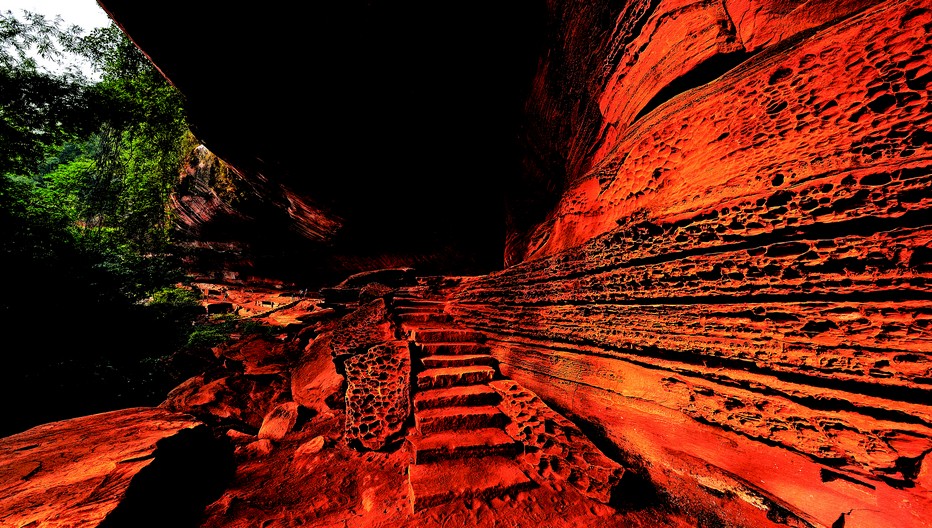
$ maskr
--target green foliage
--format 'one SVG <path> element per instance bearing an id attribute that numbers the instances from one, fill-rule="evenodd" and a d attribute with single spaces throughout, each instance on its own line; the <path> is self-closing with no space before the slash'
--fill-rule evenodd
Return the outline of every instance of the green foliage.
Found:
<path id="1" fill-rule="evenodd" d="M 73 56 L 84 49 L 80 29 L 76 27 L 62 28 L 60 21 L 49 21 L 40 15 L 26 13 L 24 22 L 7 12 L 0 14 L 0 173 L 31 174 L 45 154 L 71 138 L 87 135 L 99 126 L 97 94 L 76 67 L 67 68 L 62 72 L 54 74 L 39 67 L 30 54 L 30 50 L 36 50 L 42 57 L 52 61 L 60 60 L 67 55 Z"/>
<path id="2" fill-rule="evenodd" d="M 102 134 L 103 144 L 98 162 L 109 181 L 102 181 L 97 199 L 100 224 L 120 225 L 128 242 L 140 251 L 161 251 L 169 241 L 171 223 L 169 206 L 171 193 L 178 181 L 185 147 L 190 145 L 188 128 L 182 110 L 182 100 L 178 91 L 167 82 L 136 47 L 111 26 L 111 46 L 103 49 L 109 50 L 103 79 L 96 87 L 112 112 Z"/>
<path id="3" fill-rule="evenodd" d="M 148 404 L 178 381 L 152 371 L 167 355 L 188 343 L 193 323 L 203 312 L 193 291 L 177 285 L 186 279 L 171 240 L 170 197 L 178 182 L 185 152 L 194 142 L 186 124 L 181 97 L 115 25 L 85 35 L 80 29 L 28 13 L 21 21 L 8 12 L 0 12 L 0 256 L 11 280 L 0 292 L 0 317 L 29 340 L 29 353 L 15 356 L 17 374 L 0 388 L 0 399 L 9 400 L 42 385 L 51 410 L 25 407 L 5 425 L 9 427 L 117 406 Z M 86 79 L 74 61 L 85 57 L 101 75 L 99 80 Z M 33 50 L 65 67 L 54 72 L 39 66 L 31 56 Z"/>
<path id="4" fill-rule="evenodd" d="M 8 67 L 23 63 L 32 68 L 38 68 L 33 57 L 34 54 L 59 65 L 65 62 L 66 67 L 65 72 L 72 76 L 83 77 L 74 61 L 76 55 L 85 55 L 100 47 L 100 40 L 87 40 L 82 38 L 83 30 L 75 25 L 63 27 L 63 22 L 60 17 L 49 21 L 44 15 L 23 10 L 21 19 L 14 16 L 11 11 L 0 12 L 0 41 L 3 45 L 0 49 L 0 66 Z"/>
<path id="5" fill-rule="evenodd" d="M 179 178 L 179 167 L 191 142 L 180 95 L 114 24 L 85 36 L 78 27 L 62 28 L 59 21 L 49 21 L 38 15 L 27 14 L 24 22 L 7 12 L 0 15 L 0 174 L 29 175 L 40 186 L 48 189 L 88 229 L 116 228 L 125 243 L 140 252 L 162 252 L 170 242 L 170 195 Z M 56 59 L 79 56 L 89 58 L 102 74 L 100 82 L 90 83 L 75 67 L 56 73 L 38 67 L 27 51 L 37 49 L 45 58 Z"/>
<path id="6" fill-rule="evenodd" d="M 173 342 L 176 347 L 181 347 L 187 345 L 192 327 L 200 320 L 204 310 L 200 303 L 200 295 L 196 289 L 180 285 L 174 285 L 161 288 L 153 292 L 151 296 L 142 302 L 154 319 L 154 324 L 164 327 L 163 332 L 173 335 Z"/>
<path id="7" fill-rule="evenodd" d="M 245 319 L 240 321 L 237 329 L 241 335 L 256 335 L 271 336 L 273 332 L 273 328 L 267 325 L 254 320 Z"/>
<path id="8" fill-rule="evenodd" d="M 230 340 L 232 335 L 236 329 L 237 317 L 230 315 L 222 314 L 214 316 L 205 324 L 198 325 L 189 335 L 186 346 L 190 348 L 208 348 L 216 346 Z"/>
<path id="9" fill-rule="evenodd" d="M 216 346 L 228 341 L 235 335 L 256 335 L 271 336 L 273 329 L 269 326 L 250 319 L 244 319 L 232 314 L 218 314 L 210 317 L 207 322 L 200 324 L 190 333 L 187 343 L 187 348 L 208 348 Z"/>
<path id="10" fill-rule="evenodd" d="M 152 292 L 172 283 L 184 280 L 184 275 L 176 256 L 168 254 L 158 255 L 137 253 L 130 246 L 114 244 L 105 245 L 98 241 L 98 245 L 87 251 L 98 256 L 94 263 L 94 269 L 102 274 L 112 278 L 114 283 L 112 288 L 120 297 L 132 302 L 138 302 L 149 296 Z"/>
<path id="11" fill-rule="evenodd" d="M 46 267 L 68 256 L 75 244 L 75 236 L 71 220 L 66 210 L 60 207 L 47 195 L 43 193 L 27 178 L 7 175 L 0 177 L 0 225 L 0 248 L 7 264 L 16 268 L 27 269 L 33 266 Z"/>
<path id="12" fill-rule="evenodd" d="M 200 296 L 195 289 L 175 286 L 161 288 L 153 293 L 151 299 L 148 303 L 151 306 L 161 306 L 170 307 L 173 309 L 182 309 L 186 310 L 192 308 L 200 310 Z"/>

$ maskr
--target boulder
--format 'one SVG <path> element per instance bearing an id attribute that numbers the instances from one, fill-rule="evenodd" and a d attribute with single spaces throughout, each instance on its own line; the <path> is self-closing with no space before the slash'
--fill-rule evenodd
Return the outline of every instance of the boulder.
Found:
<path id="1" fill-rule="evenodd" d="M 298 420 L 299 406 L 296 402 L 287 402 L 278 405 L 269 412 L 265 417 L 258 433 L 259 439 L 266 439 L 274 441 L 281 441 L 295 426 Z"/>
<path id="2" fill-rule="evenodd" d="M 274 448 L 274 443 L 268 439 L 259 439 L 236 449 L 236 453 L 248 458 L 265 456 L 270 454 Z"/>
<path id="3" fill-rule="evenodd" d="M 241 374 L 232 374 L 214 379 L 204 375 L 194 376 L 171 391 L 159 406 L 169 410 L 193 414 L 203 420 L 212 422 L 219 421 L 232 421 L 241 423 L 256 429 L 260 427 L 268 409 L 274 405 L 285 400 L 287 396 L 287 382 L 284 375 L 249 376 Z"/>
<path id="4" fill-rule="evenodd" d="M 318 453 L 325 447 L 326 441 L 323 436 L 317 436 L 303 444 L 296 450 L 295 455 L 297 457 L 310 455 Z"/>
<path id="5" fill-rule="evenodd" d="M 324 333 L 306 347 L 305 352 L 292 371 L 291 376 L 290 388 L 293 401 L 306 408 L 322 413 L 332 408 L 329 402 L 340 400 L 344 378 L 337 371 L 333 358 L 330 333 Z"/>

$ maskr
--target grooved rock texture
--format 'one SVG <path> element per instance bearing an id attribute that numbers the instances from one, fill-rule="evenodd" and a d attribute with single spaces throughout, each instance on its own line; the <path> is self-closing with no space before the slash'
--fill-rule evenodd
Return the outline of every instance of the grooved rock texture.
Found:
<path id="1" fill-rule="evenodd" d="M 693 243 L 716 247 L 733 236 L 744 238 L 781 229 L 803 230 L 814 223 L 841 235 L 851 229 L 843 221 L 861 217 L 910 219 L 909 211 L 924 209 L 930 137 L 922 124 L 928 120 L 928 11 L 906 2 L 884 2 L 785 46 L 764 50 L 720 78 L 672 99 L 627 128 L 591 165 L 591 169 L 564 193 L 557 207 L 530 233 L 525 255 L 537 259 L 580 244 L 599 235 L 644 221 L 664 225 L 699 222 L 719 214 L 711 228 L 716 233 L 704 233 L 695 226 L 686 235 Z"/>
<path id="2" fill-rule="evenodd" d="M 262 257 L 275 253 L 283 253 L 294 258 L 296 249 L 307 243 L 320 244 L 330 240 L 342 227 L 342 219 L 321 209 L 319 205 L 289 186 L 260 177 L 251 177 L 237 168 L 226 165 L 201 144 L 189 154 L 186 169 L 171 198 L 176 240 L 189 249 L 186 264 L 189 268 L 205 274 L 231 274 L 243 279 L 253 278 L 267 266 Z M 260 221 L 267 229 L 255 228 Z M 283 269 L 288 265 L 279 263 Z"/>
<path id="3" fill-rule="evenodd" d="M 736 37 L 734 27 L 722 3 L 717 2 L 670 0 L 632 2 L 628 9 L 619 14 L 608 45 L 608 54 L 611 67 L 600 73 L 606 76 L 597 99 L 604 128 L 595 146 L 594 160 L 605 156 L 602 148 L 614 148 L 619 133 L 625 130 L 662 90 L 707 61 L 734 60 L 729 57 L 745 50 Z"/>
<path id="4" fill-rule="evenodd" d="M 446 309 L 454 318 L 488 334 L 502 373 L 594 425 L 611 442 L 643 457 L 652 479 L 674 488 L 670 474 L 680 472 L 716 493 L 728 493 L 776 517 L 819 526 L 924 526 L 931 510 L 927 479 L 932 440 L 932 333 L 932 258 L 932 154 L 929 147 L 932 12 L 907 1 L 841 5 L 833 18 L 757 5 L 742 10 L 764 14 L 756 29 L 746 20 L 737 21 L 742 41 L 754 52 L 722 76 L 673 96 L 623 127 L 602 146 L 517 253 L 526 260 L 501 272 L 464 280 Z"/>
<path id="5" fill-rule="evenodd" d="M 349 358 L 345 363 L 347 383 L 346 396 L 346 440 L 356 440 L 365 448 L 375 450 L 384 449 L 404 431 L 405 423 L 411 414 L 411 361 L 407 341 L 392 341 L 371 347 L 367 352 Z"/>
<path id="6" fill-rule="evenodd" d="M 749 51 L 753 52 L 781 42 L 799 33 L 816 28 L 877 3 L 877 0 L 823 0 L 794 4 L 777 0 L 752 1 L 744 0 L 725 0 L 724 5 L 742 44 Z"/>
<path id="7" fill-rule="evenodd" d="M 222 447 L 216 444 L 206 426 L 188 416 L 156 408 L 132 408 L 45 424 L 0 440 L 0 526 L 32 526 L 71 528 L 105 526 L 184 526 L 193 524 L 208 501 L 225 472 Z"/>

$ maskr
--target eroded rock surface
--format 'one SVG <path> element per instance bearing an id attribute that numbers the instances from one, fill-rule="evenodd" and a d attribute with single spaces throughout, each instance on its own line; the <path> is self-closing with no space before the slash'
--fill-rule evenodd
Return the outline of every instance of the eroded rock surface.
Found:
<path id="1" fill-rule="evenodd" d="M 208 375 L 194 376 L 171 391 L 160 406 L 173 411 L 195 414 L 205 420 L 241 424 L 254 429 L 261 427 L 263 419 L 270 408 L 287 400 L 288 394 L 287 378 L 283 375 L 249 376 L 238 374 L 231 374 L 214 379 Z"/>
<path id="2" fill-rule="evenodd" d="M 244 374 L 250 375 L 276 374 L 286 372 L 294 354 L 289 344 L 272 338 L 260 335 L 253 335 L 221 347 L 217 347 L 217 357 L 224 360 L 235 362 L 237 366 L 241 366 Z"/>
<path id="3" fill-rule="evenodd" d="M 299 417 L 299 405 L 294 402 L 286 402 L 275 406 L 265 417 L 258 432 L 259 439 L 267 439 L 273 441 L 281 441 L 294 428 L 298 421 Z"/>
<path id="4" fill-rule="evenodd" d="M 621 18 L 613 37 L 678 27 L 678 37 L 712 35 L 684 28 L 705 17 L 721 36 L 750 53 L 715 76 L 644 105 L 621 90 L 648 77 L 622 78 L 610 91 L 601 83 L 567 83 L 564 90 L 589 89 L 588 109 L 596 98 L 617 110 L 614 129 L 583 125 L 604 116 L 577 111 L 577 125 L 556 130 L 571 135 L 565 156 L 569 184 L 555 207 L 523 237 L 509 239 L 512 268 L 462 282 L 446 312 L 491 337 L 502 373 L 594 425 L 610 442 L 642 455 L 656 481 L 673 487 L 670 475 L 687 475 L 700 485 L 801 523 L 923 526 L 930 507 L 922 476 L 932 439 L 929 349 L 932 152 L 929 148 L 930 10 L 911 2 L 843 2 L 820 12 L 767 3 L 725 3 L 726 24 L 715 25 L 716 5 L 704 5 L 661 18 L 666 2 L 642 6 L 642 15 Z M 554 75 L 614 71 L 617 65 L 662 73 L 662 56 L 649 51 L 664 40 L 648 38 L 629 55 L 591 44 L 607 34 L 566 31 L 567 53 L 587 50 L 601 57 L 538 77 L 541 89 L 557 90 Z M 612 14 L 568 2 L 553 7 L 573 19 L 604 23 Z M 535 101 L 554 117 L 567 100 L 550 92 Z M 666 45 L 675 52 L 692 43 Z M 710 48 L 716 57 L 731 52 Z"/>
<path id="5" fill-rule="evenodd" d="M 360 306 L 350 313 L 338 320 L 331 338 L 332 353 L 337 360 L 341 361 L 350 356 L 366 352 L 370 347 L 393 339 L 394 335 L 385 300 L 380 298 Z"/>
<path id="6" fill-rule="evenodd" d="M 709 220 L 712 215 L 720 215 L 710 234 L 690 231 L 685 235 L 695 243 L 713 247 L 736 236 L 742 238 L 777 231 L 785 224 L 791 230 L 804 230 L 811 224 L 836 224 L 833 233 L 860 234 L 851 220 L 868 216 L 908 222 L 902 228 L 918 227 L 909 223 L 910 211 L 923 209 L 929 162 L 927 132 L 919 125 L 927 117 L 928 49 L 928 11 L 907 2 L 883 2 L 784 46 L 761 52 L 719 78 L 673 98 L 628 127 L 604 148 L 529 237 L 525 255 L 534 259 L 570 248 L 616 229 L 620 223 L 631 228 L 643 221 L 661 225 Z"/>
<path id="7" fill-rule="evenodd" d="M 552 0 L 521 9 L 519 18 L 482 16 L 437 22 L 437 38 L 503 21 L 530 20 L 541 31 L 522 41 L 534 55 L 506 142 L 517 141 L 522 150 L 474 179 L 450 176 L 465 160 L 442 147 L 476 134 L 445 113 L 443 125 L 419 127 L 443 139 L 418 154 L 444 158 L 421 166 L 440 167 L 450 187 L 433 188 L 435 177 L 385 183 L 386 179 L 320 178 L 312 180 L 346 212 L 367 211 L 374 236 L 346 240 L 376 242 L 380 233 L 413 241 L 409 233 L 371 221 L 390 212 L 426 234 L 439 212 L 470 210 L 466 230 L 498 213 L 465 201 L 467 183 L 485 182 L 483 205 L 506 196 L 504 228 L 480 231 L 505 234 L 505 269 L 485 276 L 428 279 L 411 288 L 440 297 L 396 316 L 400 324 L 459 322 L 488 340 L 456 343 L 449 332 L 421 345 L 427 359 L 417 388 L 438 391 L 422 402 L 486 402 L 484 391 L 449 391 L 451 385 L 505 375 L 586 425 L 602 444 L 615 446 L 638 475 L 668 499 L 670 523 L 736 526 L 928 526 L 932 441 L 932 288 L 932 135 L 929 130 L 932 74 L 932 13 L 929 6 L 902 0 L 816 0 L 799 4 L 777 0 L 634 0 L 626 3 Z M 282 471 L 251 459 L 237 490 L 215 504 L 213 521 L 250 519 L 301 525 L 305 517 L 334 521 L 337 510 L 398 513 L 374 498 L 404 463 L 398 453 L 385 455 L 391 469 L 370 482 L 328 473 L 321 466 L 356 456 L 330 439 L 298 464 L 340 495 L 332 503 L 304 489 L 255 490 L 248 481 Z M 364 274 L 327 291 L 335 312 L 355 309 L 315 342 L 341 372 L 344 360 L 358 370 L 371 347 L 395 339 L 382 295 L 367 304 L 358 291 L 374 276 Z M 171 396 L 177 406 L 255 425 L 282 396 L 251 385 L 247 372 L 195 378 Z M 357 221 L 338 222 L 308 199 L 276 185 L 268 197 L 286 207 L 304 238 L 335 235 L 338 223 L 369 234 Z M 144 6 L 121 0 L 104 0 L 167 63 L 165 71 L 208 103 L 179 56 L 146 40 Z M 317 354 L 290 372 L 295 402 L 329 412 L 310 391 L 331 391 L 337 379 Z M 300 154 L 279 177 L 294 185 L 308 158 L 304 150 L 282 148 L 219 141 L 257 171 L 282 167 L 267 153 Z M 353 132 L 339 136 L 360 175 L 390 166 L 385 132 L 359 147 Z M 226 107 L 208 129 L 216 139 L 222 129 L 269 130 L 267 97 L 235 118 L 242 128 L 229 126 Z M 499 420 L 492 412 L 440 413 L 421 411 L 423 429 Z M 207 195 L 201 202 L 179 203 L 187 226 L 206 225 L 214 214 L 235 215 Z M 465 99 L 440 83 L 422 91 L 433 113 Z M 425 458 L 477 452 L 445 439 L 416 445 Z M 378 2 L 366 3 L 367 38 L 377 27 L 400 33 Z M 442 64 L 455 70 L 448 79 L 473 79 L 460 68 L 484 63 L 456 53 Z M 427 193 L 410 208 L 378 194 L 389 186 L 399 195 Z M 258 79 L 265 86 L 271 73 L 291 57 L 268 54 Z M 373 39 L 394 62 L 416 47 Z M 380 94 L 367 79 L 347 100 L 371 101 Z M 282 462 L 291 454 L 288 435 L 267 458 Z M 241 363 L 257 375 L 277 366 L 260 365 L 244 353 Z M 532 525 L 556 520 L 532 512 L 521 517 Z M 268 27 L 282 27 L 282 16 L 261 12 Z M 280 49 L 309 48 L 300 34 Z M 443 238 L 429 239 L 434 253 L 447 250 Z M 481 449 L 504 446 L 489 432 Z M 382 262 L 410 259 L 387 250 Z M 268 513 L 274 501 L 294 508 Z M 360 29 L 351 15 L 345 24 L 341 29 Z M 412 110 L 388 95 L 389 106 Z"/>
<path id="8" fill-rule="evenodd" d="M 502 396 L 499 406 L 510 420 L 505 430 L 511 437 L 523 444 L 525 453 L 539 475 L 545 478 L 554 478 L 572 485 L 584 495 L 604 503 L 612 502 L 612 495 L 624 472 L 624 468 L 618 463 L 610 459 L 593 445 L 590 439 L 573 423 L 550 408 L 533 393 L 511 380 L 498 380 L 488 384 Z"/>
<path id="9" fill-rule="evenodd" d="M 346 436 L 348 441 L 358 441 L 363 447 L 373 450 L 383 449 L 399 438 L 411 413 L 411 359 L 407 341 L 393 341 L 371 347 L 366 353 L 351 357 L 345 362 L 347 383 L 346 394 Z"/>

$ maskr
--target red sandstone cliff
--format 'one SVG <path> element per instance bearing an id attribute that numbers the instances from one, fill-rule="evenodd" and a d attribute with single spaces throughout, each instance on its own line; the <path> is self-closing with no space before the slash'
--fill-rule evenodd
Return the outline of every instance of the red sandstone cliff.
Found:
<path id="1" fill-rule="evenodd" d="M 337 114 L 348 118 L 338 131 L 340 174 L 309 174 L 296 138 L 277 157 L 267 130 L 286 128 L 305 93 L 298 85 L 266 82 L 289 77 L 285 60 L 268 49 L 301 49 L 296 23 L 265 12 L 251 23 L 280 30 L 250 40 L 247 20 L 225 11 L 243 36 L 236 53 L 206 48 L 231 68 L 248 42 L 264 42 L 270 61 L 254 67 L 262 75 L 231 89 L 254 103 L 225 137 L 229 115 L 211 106 L 213 90 L 196 82 L 196 68 L 168 44 L 157 18 L 146 24 L 146 9 L 121 0 L 101 1 L 178 86 L 190 93 L 193 115 L 219 152 L 278 186 L 273 204 L 290 206 L 291 221 L 268 224 L 300 234 L 323 234 L 336 224 L 311 220 L 336 214 L 357 230 L 341 250 L 359 243 L 365 250 L 329 262 L 417 262 L 414 251 L 394 253 L 392 242 L 423 235 L 436 256 L 439 240 L 477 241 L 503 227 L 506 269 L 486 275 L 422 282 L 407 294 L 443 303 L 442 317 L 484 335 L 481 376 L 502 375 L 516 385 L 499 385 L 516 424 L 536 395 L 557 414 L 539 439 L 514 427 L 510 432 L 532 446 L 574 424 L 641 481 L 652 484 L 684 513 L 669 524 L 711 519 L 726 526 L 929 527 L 932 437 L 932 291 L 932 154 L 930 150 L 931 6 L 906 1 L 700 2 L 669 0 L 594 3 L 574 0 L 514 4 L 497 19 L 489 6 L 475 6 L 416 33 L 406 15 L 379 2 L 346 7 L 364 14 L 365 24 L 322 11 L 332 30 L 367 31 L 383 40 L 346 44 L 404 60 L 396 71 L 385 56 L 357 69 L 358 54 L 323 56 L 323 29 L 311 41 L 329 95 L 326 124 Z M 338 438 L 340 428 L 324 419 L 284 440 L 289 449 L 271 452 L 271 441 L 249 443 L 234 494 L 213 505 L 216 524 L 274 500 L 249 483 L 287 466 L 305 440 L 320 438 L 314 451 Z M 516 118 L 482 124 L 502 100 L 485 97 L 504 71 L 486 72 L 463 42 L 474 42 L 477 50 L 505 49 L 507 25 L 527 13 L 521 33 L 536 64 L 523 78 L 516 67 L 509 94 L 521 104 Z M 387 365 L 407 365 L 394 345 L 366 356 L 380 368 L 351 363 L 355 397 L 365 398 L 363 371 L 383 375 Z M 491 145 L 471 139 L 506 125 L 518 153 L 477 163 L 474 154 Z M 247 389 L 266 398 L 248 414 L 253 423 L 287 399 L 285 373 L 275 371 L 275 384 Z M 421 133 L 407 136 L 402 126 L 380 125 L 371 136 L 361 124 L 405 122 L 405 111 L 366 115 L 370 110 L 403 102 Z M 394 475 L 344 494 L 345 504 L 375 504 L 367 490 L 392 488 Z M 501 226 L 491 219 L 484 190 L 508 198 Z M 188 388 L 198 403 L 228 389 L 195 380 Z M 351 409 L 408 408 L 403 399 L 351 402 Z M 338 386 L 328 368 L 321 382 L 310 367 L 300 370 L 305 386 Z M 385 442 L 402 430 L 373 418 L 378 430 L 366 442 Z M 389 455 L 374 472 L 384 476 L 404 471 L 404 461 Z M 451 59 L 437 63 L 414 51 L 433 43 Z M 561 476 L 560 462 L 537 453 L 542 473 Z M 353 459 L 350 451 L 330 450 L 312 460 Z M 397 85 L 386 80 L 399 71 L 423 82 Z M 446 215 L 459 218 L 451 231 L 430 228 Z M 191 225 L 200 223 L 208 209 L 189 204 Z M 491 45 L 472 40 L 477 27 L 492 31 Z M 342 481 L 329 474 L 320 485 L 339 490 Z M 311 408 L 325 399 L 298 391 Z M 383 322 L 367 326 L 388 342 Z M 455 106 L 446 119 L 424 118 Z M 484 221 L 472 239 L 469 220 Z M 355 436 L 370 432 L 350 419 Z M 260 461 L 272 452 L 275 470 Z M 330 207 L 322 217 L 314 203 Z"/>
<path id="2" fill-rule="evenodd" d="M 512 232 L 508 254 L 514 267 L 463 284 L 457 314 L 498 337 L 504 372 L 573 414 L 597 425 L 613 443 L 645 455 L 660 480 L 687 475 L 703 486 L 759 504 L 772 502 L 802 522 L 822 526 L 923 526 L 928 522 L 930 351 L 929 259 L 932 230 L 929 132 L 930 10 L 909 2 L 849 3 L 826 5 L 636 3 L 615 11 L 572 2 L 551 5 L 551 16 L 563 21 L 559 52 L 542 61 L 528 105 L 537 121 L 535 143 L 560 152 L 564 191 L 555 207 L 525 232 Z M 726 67 L 723 76 L 690 85 L 711 63 Z"/>

